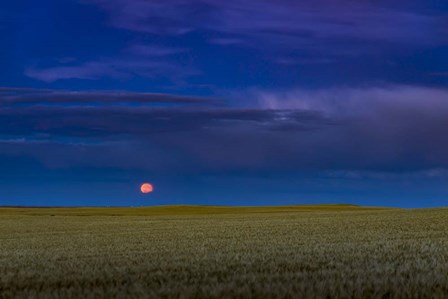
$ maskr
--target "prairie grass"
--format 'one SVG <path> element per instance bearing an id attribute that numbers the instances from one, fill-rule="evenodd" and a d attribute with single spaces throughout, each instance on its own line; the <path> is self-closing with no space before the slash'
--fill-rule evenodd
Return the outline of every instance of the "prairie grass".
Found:
<path id="1" fill-rule="evenodd" d="M 412 210 L 365 208 L 346 205 L 324 205 L 319 206 L 264 207 L 250 208 L 177 206 L 148 208 L 67 208 L 50 209 L 0 208 L 0 298 L 198 298 L 299 298 L 448 298 L 448 209 L 432 209 Z"/>

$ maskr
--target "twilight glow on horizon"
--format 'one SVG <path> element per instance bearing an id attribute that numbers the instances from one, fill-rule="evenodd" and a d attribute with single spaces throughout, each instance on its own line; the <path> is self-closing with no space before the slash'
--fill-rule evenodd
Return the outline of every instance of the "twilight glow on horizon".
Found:
<path id="1" fill-rule="evenodd" d="M 241 205 L 271 205 L 332 203 L 408 207 L 448 206 L 448 2 L 415 0 L 368 1 L 210 0 L 53 0 L 3 1 L 0 6 L 0 205 L 55 206 L 122 206 L 176 204 Z M 145 197 L 139 186 L 147 179 L 158 190 Z"/>

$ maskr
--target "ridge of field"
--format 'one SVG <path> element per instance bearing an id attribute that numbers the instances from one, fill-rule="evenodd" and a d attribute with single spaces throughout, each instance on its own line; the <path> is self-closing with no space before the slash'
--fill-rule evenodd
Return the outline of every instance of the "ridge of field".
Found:
<path id="1" fill-rule="evenodd" d="M 369 207 L 347 204 L 318 204 L 316 205 L 299 205 L 277 206 L 216 206 L 194 205 L 173 205 L 140 207 L 0 207 L 0 215 L 28 215 L 43 216 L 47 215 L 56 216 L 141 216 L 186 215 L 240 214 L 273 213 L 315 212 L 338 212 L 388 210 L 396 210 L 396 208 L 376 207 Z"/>

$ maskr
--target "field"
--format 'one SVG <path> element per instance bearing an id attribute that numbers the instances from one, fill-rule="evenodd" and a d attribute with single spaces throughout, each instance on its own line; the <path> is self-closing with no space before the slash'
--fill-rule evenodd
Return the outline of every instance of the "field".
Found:
<path id="1" fill-rule="evenodd" d="M 418 209 L 414 210 L 369 208 L 345 205 L 311 206 L 240 208 L 180 206 L 143 208 L 0 208 L 0 298 L 155 298 L 210 298 L 234 297 L 279 298 L 448 298 L 448 209 Z"/>

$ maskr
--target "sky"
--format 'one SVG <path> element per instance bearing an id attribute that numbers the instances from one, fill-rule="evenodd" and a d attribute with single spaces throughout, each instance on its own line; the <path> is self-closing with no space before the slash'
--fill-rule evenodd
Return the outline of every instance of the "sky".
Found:
<path id="1" fill-rule="evenodd" d="M 141 206 L 175 204 L 240 205 L 267 205 L 345 203 L 374 206 L 419 207 L 448 206 L 448 2 L 440 0 L 381 0 L 377 1 L 207 0 L 21 0 L 0 2 L 0 205 L 53 206 Z M 156 190 L 146 195 L 139 193 L 139 185 L 150 181 Z"/>

